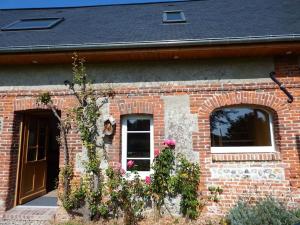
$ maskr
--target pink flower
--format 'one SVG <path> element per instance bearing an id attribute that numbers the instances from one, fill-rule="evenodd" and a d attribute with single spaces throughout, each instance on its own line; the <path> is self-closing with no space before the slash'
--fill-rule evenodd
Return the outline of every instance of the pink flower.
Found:
<path id="1" fill-rule="evenodd" d="M 134 161 L 132 160 L 130 160 L 127 162 L 127 166 L 129 169 L 133 167 L 134 165 Z"/>
<path id="2" fill-rule="evenodd" d="M 154 156 L 157 157 L 159 156 L 160 152 L 160 150 L 159 149 L 155 149 L 154 152 Z"/>
<path id="3" fill-rule="evenodd" d="M 176 142 L 175 140 L 171 139 L 167 139 L 162 143 L 165 145 L 171 148 L 175 148 Z"/>
<path id="4" fill-rule="evenodd" d="M 163 144 L 169 146 L 170 141 L 171 140 L 168 139 L 164 140 Z"/>
<path id="5" fill-rule="evenodd" d="M 169 146 L 175 147 L 176 145 L 176 141 L 172 139 L 170 140 L 169 141 Z"/>
<path id="6" fill-rule="evenodd" d="M 145 182 L 148 186 L 149 185 L 151 184 L 151 180 L 150 176 L 146 176 L 145 178 Z"/>
<path id="7" fill-rule="evenodd" d="M 126 172 L 123 168 L 119 168 L 121 169 L 119 170 L 121 175 L 123 175 L 121 176 L 125 175 Z"/>

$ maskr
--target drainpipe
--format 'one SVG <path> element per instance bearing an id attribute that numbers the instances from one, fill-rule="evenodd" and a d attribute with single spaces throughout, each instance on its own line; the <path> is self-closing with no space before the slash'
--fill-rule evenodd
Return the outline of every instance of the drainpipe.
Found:
<path id="1" fill-rule="evenodd" d="M 276 75 L 275 72 L 271 71 L 273 72 L 269 72 L 271 73 L 269 74 L 271 79 L 276 83 L 285 94 L 288 98 L 287 102 L 290 103 L 292 103 L 294 99 L 290 92 L 286 89 L 285 85 L 278 80 L 275 76 Z"/>

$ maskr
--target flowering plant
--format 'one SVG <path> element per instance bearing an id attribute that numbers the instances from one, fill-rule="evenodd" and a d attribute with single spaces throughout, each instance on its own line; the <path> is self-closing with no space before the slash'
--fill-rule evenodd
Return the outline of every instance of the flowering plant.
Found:
<path id="1" fill-rule="evenodd" d="M 111 167 L 106 170 L 107 180 L 107 190 L 109 198 L 107 202 L 108 207 L 112 213 L 112 216 L 117 218 L 123 214 L 123 223 L 126 225 L 131 225 L 136 224 L 138 219 L 141 218 L 141 214 L 144 208 L 147 196 L 146 195 L 146 185 L 149 181 L 148 178 L 146 182 L 142 181 L 136 171 L 133 179 L 128 179 L 129 174 L 126 176 L 125 170 L 121 168 L 121 165 L 118 165 L 116 169 L 111 168 Z M 127 164 L 127 166 L 132 168 L 134 165 L 134 161 L 130 160 Z"/>
<path id="2" fill-rule="evenodd" d="M 151 180 L 150 176 L 146 176 L 145 178 L 145 182 L 148 186 L 149 185 L 151 184 Z"/>
<path id="3" fill-rule="evenodd" d="M 153 163 L 152 168 L 154 172 L 151 176 L 151 188 L 152 198 L 154 202 L 156 220 L 158 220 L 160 216 L 161 212 L 161 208 L 164 203 L 165 198 L 169 195 L 170 191 L 169 183 L 170 183 L 172 171 L 174 170 L 175 160 L 175 154 L 174 150 L 176 143 L 173 139 L 168 139 L 163 142 L 165 147 L 161 152 L 157 153 Z"/>
<path id="4" fill-rule="evenodd" d="M 176 141 L 172 139 L 166 139 L 163 143 L 166 147 L 174 149 L 176 145 Z"/>

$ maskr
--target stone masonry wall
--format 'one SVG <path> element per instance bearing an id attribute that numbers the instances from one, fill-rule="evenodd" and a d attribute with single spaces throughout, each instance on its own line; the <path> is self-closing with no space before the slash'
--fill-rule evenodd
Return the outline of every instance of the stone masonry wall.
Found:
<path id="1" fill-rule="evenodd" d="M 164 77 L 164 72 L 168 73 L 168 79 L 162 78 L 163 82 L 149 80 L 152 74 L 159 75 L 159 69 L 148 67 L 149 73 L 137 66 L 135 74 L 141 73 L 140 82 L 127 78 L 132 82 L 121 81 L 113 86 L 117 95 L 109 103 L 107 113 L 113 116 L 117 123 L 116 133 L 108 147 L 110 164 L 115 165 L 121 161 L 121 129 L 120 124 L 122 116 L 130 114 L 149 114 L 153 116 L 155 148 L 161 148 L 164 138 L 174 138 L 178 143 L 176 151 L 184 153 L 190 159 L 199 163 L 202 170 L 200 190 L 202 194 L 209 195 L 208 187 L 213 186 L 221 186 L 225 191 L 220 197 L 220 203 L 207 203 L 206 213 L 223 213 L 235 204 L 239 196 L 272 194 L 283 199 L 288 199 L 291 204 L 300 203 L 300 79 L 299 59 L 295 56 L 268 58 L 263 62 L 250 60 L 247 67 L 247 59 L 232 59 L 225 62 L 220 60 L 204 61 L 199 61 L 199 72 L 197 76 L 197 61 L 189 63 L 192 69 L 184 63 L 186 70 L 177 70 L 182 67 L 172 65 L 168 68 L 169 62 L 152 63 L 169 69 L 161 70 L 160 76 Z M 49 86 L 35 86 L 26 80 L 28 85 L 8 88 L 3 82 L 0 85 L 0 214 L 14 206 L 14 202 L 19 146 L 19 131 L 21 119 L 18 112 L 39 108 L 34 101 L 41 91 L 49 90 L 53 96 L 54 102 L 64 117 L 67 108 L 74 106 L 75 100 L 63 87 L 58 87 L 56 82 Z M 212 111 L 223 106 L 240 104 L 257 105 L 265 108 L 273 114 L 275 139 L 277 152 L 271 153 L 212 154 L 210 150 L 210 133 L 209 116 Z M 295 98 L 292 104 L 287 103 L 287 98 L 273 82 L 268 77 L 267 71 L 275 70 L 279 78 Z M 76 131 L 72 131 L 69 137 L 73 161 L 83 151 Z M 193 72 L 194 76 L 190 76 L 188 81 L 179 81 L 177 74 Z M 240 74 L 243 79 L 231 79 L 229 74 Z M 210 67 L 213 71 L 215 76 L 210 79 Z M 126 72 L 134 71 L 132 64 L 131 70 L 124 68 Z M 91 73 L 97 74 L 94 66 Z M 13 71 L 5 68 L 9 74 Z M 50 66 L 47 75 L 51 74 Z M 43 72 L 47 70 L 39 68 Z M 173 70 L 174 77 L 171 76 Z"/>

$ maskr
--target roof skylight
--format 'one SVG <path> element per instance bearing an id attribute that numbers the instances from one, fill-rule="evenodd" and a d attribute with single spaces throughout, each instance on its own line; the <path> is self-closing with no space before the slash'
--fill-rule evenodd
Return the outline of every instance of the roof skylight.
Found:
<path id="1" fill-rule="evenodd" d="M 166 23 L 182 23 L 186 22 L 186 19 L 184 14 L 183 11 L 179 10 L 175 10 L 177 11 L 167 11 L 163 12 L 163 22 Z"/>
<path id="2" fill-rule="evenodd" d="M 3 31 L 9 31 L 28 30 L 49 29 L 53 28 L 55 26 L 59 23 L 65 19 L 63 18 L 39 18 L 35 19 L 22 19 L 14 22 L 0 29 Z"/>

